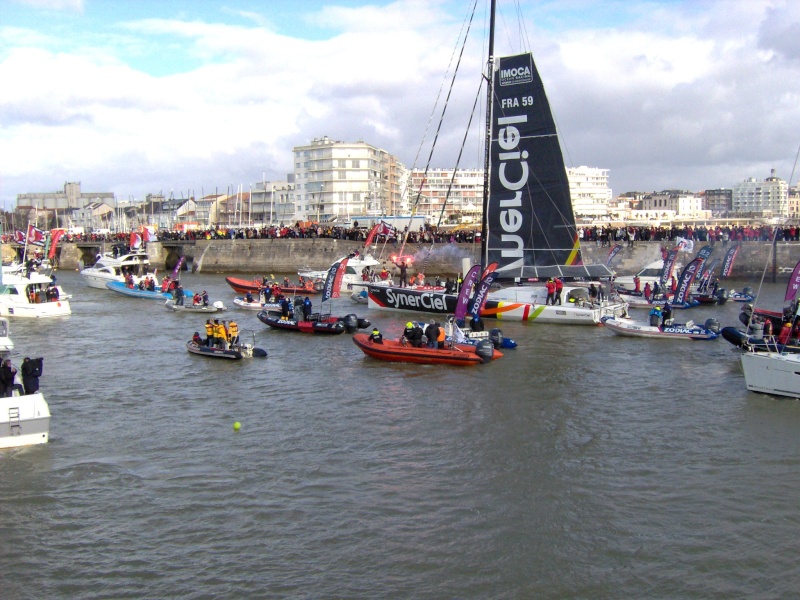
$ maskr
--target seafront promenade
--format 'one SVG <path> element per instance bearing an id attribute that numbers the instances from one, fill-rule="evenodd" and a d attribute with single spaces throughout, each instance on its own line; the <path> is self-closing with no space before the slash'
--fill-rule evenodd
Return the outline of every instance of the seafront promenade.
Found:
<path id="1" fill-rule="evenodd" d="M 293 273 L 304 267 L 325 269 L 338 259 L 354 251 L 364 251 L 362 242 L 326 238 L 274 239 L 234 239 L 150 242 L 147 247 L 153 266 L 161 270 L 173 268 L 182 255 L 191 271 L 207 273 Z M 767 264 L 767 277 L 771 278 L 774 270 L 776 278 L 788 277 L 800 257 L 800 242 L 777 242 L 775 260 L 771 256 L 772 243 L 760 241 L 742 242 L 731 277 L 745 279 L 760 278 Z M 462 259 L 478 262 L 481 246 L 476 243 L 438 243 L 432 244 L 407 244 L 402 254 L 414 257 L 410 275 L 422 268 L 427 276 L 453 276 L 462 271 Z M 660 258 L 662 247 L 673 248 L 673 242 L 637 242 L 631 247 L 624 244 L 610 265 L 620 275 L 633 274 L 647 264 Z M 78 270 L 80 260 L 91 260 L 97 252 L 110 251 L 110 243 L 60 243 L 59 263 L 61 269 Z M 582 246 L 584 263 L 606 263 L 610 248 L 591 242 Z M 400 252 L 400 244 L 371 245 L 370 252 L 391 270 L 393 257 Z M 716 242 L 711 258 L 721 259 L 732 243 Z M 705 243 L 695 241 L 693 252 L 680 254 L 680 263 L 685 264 Z M 7 244 L 3 244 L 3 256 L 14 255 L 14 250 Z"/>

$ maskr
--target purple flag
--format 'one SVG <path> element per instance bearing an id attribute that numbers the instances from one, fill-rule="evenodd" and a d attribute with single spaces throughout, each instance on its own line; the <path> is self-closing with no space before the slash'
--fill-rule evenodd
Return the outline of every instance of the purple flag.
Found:
<path id="1" fill-rule="evenodd" d="M 467 308 L 473 286 L 475 285 L 481 272 L 481 265 L 474 265 L 468 272 L 462 283 L 462 286 L 458 296 L 456 308 L 454 314 L 457 321 L 460 321 L 464 319 L 467 313 Z"/>
<path id="2" fill-rule="evenodd" d="M 730 276 L 733 267 L 734 261 L 737 255 L 741 245 L 737 245 L 733 247 L 728 250 L 724 259 L 721 277 L 725 278 Z"/>
<path id="3" fill-rule="evenodd" d="M 478 317 L 487 300 L 489 289 L 499 274 L 496 270 L 498 263 L 494 262 L 488 266 L 469 303 L 469 313 L 474 317 Z"/>
<path id="4" fill-rule="evenodd" d="M 798 262 L 793 271 L 787 286 L 784 302 L 790 302 L 794 301 L 800 288 L 800 262 Z"/>
<path id="5" fill-rule="evenodd" d="M 680 276 L 676 293 L 673 302 L 673 304 L 679 305 L 684 304 L 688 301 L 691 284 L 704 261 L 702 258 L 695 258 L 684 268 Z"/>
<path id="6" fill-rule="evenodd" d="M 616 255 L 622 248 L 623 247 L 619 244 L 615 244 L 613 248 L 610 251 L 608 255 L 607 262 L 607 266 L 610 265 L 612 260 Z"/>

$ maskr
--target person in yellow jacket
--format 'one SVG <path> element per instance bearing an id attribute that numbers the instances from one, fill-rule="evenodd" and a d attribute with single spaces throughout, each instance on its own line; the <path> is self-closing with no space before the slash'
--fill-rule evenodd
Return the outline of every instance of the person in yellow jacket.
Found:
<path id="1" fill-rule="evenodd" d="M 223 349 L 227 349 L 227 335 L 225 327 L 218 319 L 215 319 L 214 326 L 214 331 L 215 339 L 217 346 Z"/>
<path id="2" fill-rule="evenodd" d="M 231 320 L 228 324 L 228 336 L 229 342 L 231 346 L 239 344 L 239 330 L 238 325 L 235 321 Z"/>
<path id="3" fill-rule="evenodd" d="M 205 325 L 206 338 L 205 344 L 208 348 L 214 346 L 215 342 L 215 338 L 214 325 L 211 319 L 208 319 Z"/>

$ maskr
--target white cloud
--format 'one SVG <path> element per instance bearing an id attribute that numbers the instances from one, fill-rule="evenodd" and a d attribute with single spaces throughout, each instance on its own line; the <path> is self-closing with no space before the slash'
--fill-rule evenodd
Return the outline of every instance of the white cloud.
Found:
<path id="1" fill-rule="evenodd" d="M 17 193 L 51 190 L 73 179 L 96 191 L 113 191 L 124 198 L 170 189 L 205 191 L 267 179 L 282 179 L 292 168 L 292 147 L 324 135 L 347 141 L 362 139 L 400 156 L 409 166 L 414 162 L 438 92 L 446 96 L 449 80 L 443 79 L 464 15 L 447 15 L 442 4 L 402 0 L 386 7 L 326 8 L 307 16 L 307 27 L 325 26 L 334 35 L 306 40 L 282 35 L 269 14 L 237 14 L 255 25 L 231 25 L 193 16 L 190 20 L 150 19 L 108 25 L 100 36 L 82 35 L 66 42 L 43 31 L 5 28 L 1 33 L 0 79 L 5 85 L 0 101 L 0 200 L 13 202 Z M 633 13 L 627 21 L 597 29 L 535 30 L 533 51 L 566 145 L 568 163 L 610 168 L 614 191 L 728 186 L 745 177 L 765 177 L 773 166 L 788 179 L 799 140 L 800 107 L 794 85 L 800 74 L 800 47 L 794 32 L 800 25 L 800 11 L 794 3 L 724 2 L 683 5 L 668 3 Z M 467 47 L 432 167 L 453 166 L 478 86 L 482 41 Z M 469 141 L 462 166 L 482 166 L 479 144 Z M 158 47 L 163 69 L 145 70 L 145 59 Z M 484 28 L 482 14 L 472 28 Z M 498 46 L 518 44 L 503 39 Z M 434 118 L 427 139 L 438 124 Z"/>

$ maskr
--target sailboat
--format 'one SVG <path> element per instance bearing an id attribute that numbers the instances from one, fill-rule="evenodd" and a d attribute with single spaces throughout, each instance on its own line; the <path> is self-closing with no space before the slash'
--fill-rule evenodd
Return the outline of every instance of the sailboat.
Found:
<path id="1" fill-rule="evenodd" d="M 611 302 L 590 293 L 589 284 L 578 281 L 609 279 L 614 275 L 606 265 L 583 265 L 566 172 L 554 122 L 542 82 L 530 53 L 498 58 L 495 64 L 494 50 L 495 0 L 492 0 L 487 76 L 488 110 L 485 158 L 485 177 L 481 234 L 481 262 L 484 266 L 496 261 L 499 282 L 513 285 L 489 292 L 480 316 L 505 320 L 597 325 L 605 318 L 625 315 L 627 307 L 624 302 Z M 369 285 L 367 289 L 369 308 L 448 314 L 455 311 L 458 296 L 437 291 Z M 530 284 L 558 278 L 565 282 L 559 304 L 548 304 L 548 292 L 543 285 Z"/>

